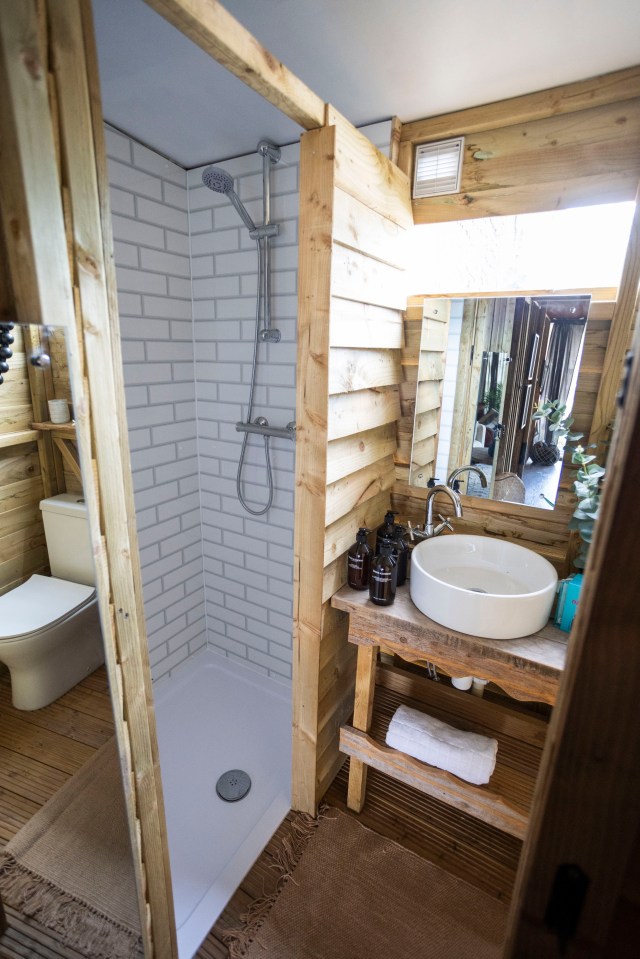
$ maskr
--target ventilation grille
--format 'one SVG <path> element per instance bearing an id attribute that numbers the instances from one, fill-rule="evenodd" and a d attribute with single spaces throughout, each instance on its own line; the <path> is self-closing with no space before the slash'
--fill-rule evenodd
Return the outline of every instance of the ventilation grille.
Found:
<path id="1" fill-rule="evenodd" d="M 417 148 L 416 155 L 415 177 L 413 194 L 414 198 L 421 198 L 459 192 L 463 152 L 464 138 L 456 138 L 448 140 L 424 144 Z"/>

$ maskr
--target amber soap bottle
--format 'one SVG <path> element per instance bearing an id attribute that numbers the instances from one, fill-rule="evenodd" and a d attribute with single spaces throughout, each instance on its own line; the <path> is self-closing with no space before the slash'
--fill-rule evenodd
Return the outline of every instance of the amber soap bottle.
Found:
<path id="1" fill-rule="evenodd" d="M 366 528 L 360 528 L 357 535 L 356 542 L 348 549 L 348 585 L 352 588 L 358 590 L 364 590 L 369 587 L 373 552 L 367 541 L 367 536 L 371 531 Z"/>
<path id="2" fill-rule="evenodd" d="M 381 541 L 379 553 L 374 557 L 371 569 L 371 576 L 369 590 L 370 599 L 375 605 L 388 606 L 394 602 L 396 592 L 398 567 L 394 554 L 394 542 L 385 536 Z"/>

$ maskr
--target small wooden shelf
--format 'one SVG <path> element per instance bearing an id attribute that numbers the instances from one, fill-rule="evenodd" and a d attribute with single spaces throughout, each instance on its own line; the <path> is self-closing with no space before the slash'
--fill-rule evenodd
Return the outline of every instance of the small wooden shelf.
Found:
<path id="1" fill-rule="evenodd" d="M 54 443 L 60 454 L 66 467 L 72 475 L 82 482 L 81 468 L 76 443 L 76 427 L 74 422 L 58 424 L 48 421 L 31 424 L 33 428 L 41 433 L 50 433 Z"/>
<path id="2" fill-rule="evenodd" d="M 32 429 L 40 431 L 53 432 L 64 438 L 74 440 L 76 436 L 76 430 L 75 423 L 71 422 L 60 424 L 53 423 L 49 421 L 32 423 Z"/>
<path id="3" fill-rule="evenodd" d="M 537 717 L 515 714 L 506 708 L 460 692 L 449 687 L 388 666 L 379 666 L 376 671 L 376 691 L 369 733 L 351 726 L 343 726 L 340 735 L 340 749 L 358 762 L 374 768 L 410 786 L 519 839 L 524 837 L 546 731 L 546 723 Z M 393 714 L 402 702 L 457 727 L 491 736 L 499 740 L 496 768 L 487 786 L 475 786 L 447 772 L 419 761 L 385 745 L 386 732 Z"/>

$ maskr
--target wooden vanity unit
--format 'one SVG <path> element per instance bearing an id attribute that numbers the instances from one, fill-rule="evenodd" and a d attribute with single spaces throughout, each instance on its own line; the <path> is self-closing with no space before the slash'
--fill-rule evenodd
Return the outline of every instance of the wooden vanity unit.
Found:
<path id="1" fill-rule="evenodd" d="M 398 589 L 393 606 L 379 607 L 370 602 L 367 591 L 357 592 L 345 587 L 333 596 L 331 605 L 349 614 L 349 641 L 358 646 L 357 670 L 353 725 L 341 727 L 340 750 L 350 756 L 348 807 L 359 813 L 365 802 L 367 766 L 372 766 L 386 774 L 517 837 L 524 836 L 547 727 L 546 722 L 536 716 L 515 711 L 403 670 L 378 663 L 378 651 L 394 654 L 409 662 L 430 661 L 452 676 L 474 676 L 494 682 L 513 698 L 554 704 L 566 656 L 568 635 L 550 624 L 535 635 L 515 640 L 491 640 L 459 633 L 435 623 L 413 606 L 407 586 Z M 457 727 L 492 736 L 498 740 L 497 765 L 488 785 L 475 786 L 385 745 L 385 735 L 392 716 L 399 704 L 405 703 Z"/>

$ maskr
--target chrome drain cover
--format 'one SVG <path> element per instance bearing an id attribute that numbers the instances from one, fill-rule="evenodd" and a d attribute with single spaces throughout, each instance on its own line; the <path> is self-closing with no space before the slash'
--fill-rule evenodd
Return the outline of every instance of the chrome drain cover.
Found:
<path id="1" fill-rule="evenodd" d="M 237 769 L 232 769 L 222 774 L 219 778 L 216 784 L 216 793 L 224 802 L 235 802 L 244 798 L 248 793 L 251 787 L 251 780 L 249 776 L 245 771 Z"/>

